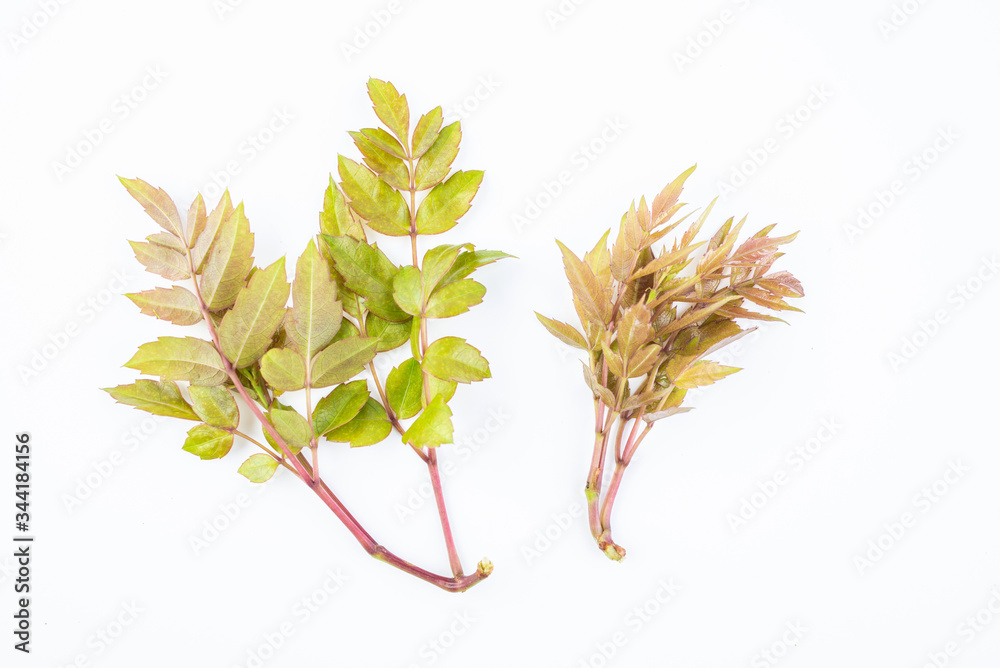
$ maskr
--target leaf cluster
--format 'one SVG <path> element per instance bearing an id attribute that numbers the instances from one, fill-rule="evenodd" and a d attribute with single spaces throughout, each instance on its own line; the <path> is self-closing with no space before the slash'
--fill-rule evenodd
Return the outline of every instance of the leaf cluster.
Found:
<path id="1" fill-rule="evenodd" d="M 770 236 L 774 224 L 763 228 L 741 243 L 737 240 L 746 220 L 727 219 L 708 240 L 695 241 L 714 206 L 715 199 L 699 214 L 678 215 L 685 204 L 678 202 L 685 182 L 694 170 L 694 166 L 669 183 L 648 205 L 644 197 L 624 214 L 609 250 L 610 229 L 582 259 L 558 241 L 581 328 L 536 314 L 547 330 L 566 344 L 589 352 L 589 364 L 584 366 L 584 378 L 598 403 L 624 419 L 641 418 L 648 423 L 691 409 L 682 406 L 688 390 L 710 384 L 739 370 L 704 358 L 753 330 L 739 327 L 737 320 L 781 320 L 752 308 L 776 311 L 799 310 L 785 300 L 803 296 L 802 284 L 787 271 L 770 271 L 776 260 L 784 254 L 778 250 L 797 235 Z M 687 227 L 667 244 L 662 242 L 688 222 Z"/>

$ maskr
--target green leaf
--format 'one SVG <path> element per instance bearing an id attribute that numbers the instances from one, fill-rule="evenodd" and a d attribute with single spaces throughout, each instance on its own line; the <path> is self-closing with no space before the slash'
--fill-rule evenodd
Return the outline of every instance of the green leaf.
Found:
<path id="1" fill-rule="evenodd" d="M 345 318 L 342 320 L 341 325 L 337 333 L 334 337 L 332 343 L 346 339 L 360 336 L 360 332 L 353 322 Z M 370 312 L 368 315 L 372 315 Z M 397 323 L 391 323 L 395 325 Z"/>
<path id="2" fill-rule="evenodd" d="M 285 327 L 288 338 L 305 359 L 311 359 L 320 350 L 331 342 L 338 331 L 342 320 L 342 305 L 337 299 L 337 290 L 328 266 L 319 253 L 314 242 L 311 240 L 296 264 L 296 273 L 292 288 L 293 306 L 288 312 Z"/>
<path id="3" fill-rule="evenodd" d="M 433 143 L 419 160 L 415 170 L 415 183 L 418 190 L 426 190 L 441 182 L 447 174 L 453 161 L 457 155 L 462 133 L 459 120 L 446 126 L 441 130 Z"/>
<path id="4" fill-rule="evenodd" d="M 191 256 L 196 273 L 201 273 L 206 258 L 224 222 L 228 220 L 234 211 L 228 190 L 226 190 L 215 208 L 205 221 L 204 228 L 192 247 Z"/>
<path id="5" fill-rule="evenodd" d="M 368 400 L 370 394 L 365 380 L 358 380 L 338 386 L 318 402 L 313 412 L 313 424 L 315 435 L 321 436 L 330 431 L 347 423 L 357 415 Z"/>
<path id="6" fill-rule="evenodd" d="M 370 78 L 367 85 L 369 96 L 373 103 L 374 110 L 379 119 L 398 137 L 401 142 L 406 143 L 409 131 L 409 110 L 405 95 L 400 95 L 392 83 L 373 78 Z"/>
<path id="7" fill-rule="evenodd" d="M 422 406 L 423 394 L 423 374 L 419 362 L 415 359 L 411 358 L 406 360 L 397 367 L 391 370 L 386 380 L 386 395 L 391 408 L 398 418 L 403 419 L 411 418 L 419 412 Z"/>
<path id="8" fill-rule="evenodd" d="M 335 342 L 318 354 L 313 361 L 312 374 L 312 387 L 324 387 L 344 382 L 348 380 L 360 372 L 363 368 L 375 356 L 378 343 L 378 339 L 369 337 L 354 337 Z"/>
<path id="9" fill-rule="evenodd" d="M 187 247 L 192 248 L 199 237 L 206 227 L 207 218 L 206 207 L 202 196 L 199 192 L 190 207 L 187 215 L 186 236 Z"/>
<path id="10" fill-rule="evenodd" d="M 308 421 L 293 408 L 281 406 L 272 408 L 268 414 L 270 421 L 287 445 L 296 453 L 310 444 L 312 436 Z"/>
<path id="11" fill-rule="evenodd" d="M 238 427 L 240 414 L 236 402 L 229 389 L 223 386 L 208 387 L 192 386 L 189 389 L 194 410 L 200 419 L 213 427 L 234 429 Z"/>
<path id="12" fill-rule="evenodd" d="M 543 325 L 550 333 L 563 342 L 570 346 L 584 350 L 591 349 L 586 340 L 580 332 L 567 323 L 547 318 L 539 313 L 535 312 L 536 316 Z"/>
<path id="13" fill-rule="evenodd" d="M 465 342 L 465 340 L 457 337 L 444 337 L 431 343 L 428 347 L 422 361 L 422 370 L 442 380 L 466 383 L 480 381 L 491 376 L 487 360 L 483 358 L 478 350 Z"/>
<path id="14" fill-rule="evenodd" d="M 446 403 L 454 396 L 457 388 L 457 382 L 442 380 L 429 374 L 425 374 L 423 380 L 424 387 L 426 388 L 426 396 L 434 397 L 440 394 Z"/>
<path id="15" fill-rule="evenodd" d="M 398 307 L 393 297 L 393 279 L 399 270 L 377 247 L 352 238 L 324 236 L 330 254 L 334 261 L 336 270 L 344 279 L 347 287 L 366 299 L 368 309 L 379 317 L 394 322 L 407 321 L 411 316 Z"/>
<path id="16" fill-rule="evenodd" d="M 404 161 L 383 148 L 377 143 L 361 132 L 349 132 L 357 147 L 364 157 L 365 164 L 384 181 L 394 188 L 406 191 L 409 187 L 410 176 L 408 167 Z"/>
<path id="17" fill-rule="evenodd" d="M 433 399 L 409 428 L 404 433 L 401 440 L 416 447 L 435 447 L 445 443 L 453 443 L 453 426 L 451 421 L 452 413 L 440 394 Z"/>
<path id="18" fill-rule="evenodd" d="M 678 388 L 689 389 L 712 384 L 716 381 L 740 370 L 739 368 L 721 365 L 717 363 L 708 361 L 698 361 L 685 368 L 673 382 Z"/>
<path id="19" fill-rule="evenodd" d="M 368 222 L 369 226 L 376 231 L 391 236 L 407 236 L 410 232 L 410 214 L 406 202 L 400 193 L 366 167 L 343 156 L 339 156 L 338 168 L 344 192 L 350 200 L 349 206 Z"/>
<path id="20" fill-rule="evenodd" d="M 470 307 L 482 302 L 486 289 L 483 285 L 471 279 L 464 279 L 446 285 L 438 289 L 428 300 L 425 315 L 429 318 L 443 318 L 452 317 L 468 311 Z"/>
<path id="21" fill-rule="evenodd" d="M 374 313 L 368 313 L 365 320 L 366 331 L 368 335 L 379 339 L 377 352 L 384 352 L 392 350 L 404 344 L 408 339 L 410 334 L 411 320 L 400 323 L 390 322 L 377 317 Z"/>
<path id="22" fill-rule="evenodd" d="M 254 235 L 249 232 L 249 223 L 244 213 L 242 202 L 221 226 L 206 258 L 200 281 L 201 296 L 211 310 L 227 308 L 233 304 L 244 285 L 248 274 L 253 264 Z"/>
<path id="23" fill-rule="evenodd" d="M 480 251 L 463 252 L 457 257 L 455 262 L 439 283 L 440 286 L 466 277 L 473 273 L 477 268 L 484 266 L 505 258 L 511 258 L 516 257 L 499 251 L 484 250 Z"/>
<path id="24" fill-rule="evenodd" d="M 270 346 L 273 336 L 283 321 L 289 293 L 289 285 L 286 278 L 284 258 L 280 258 L 266 269 L 255 271 L 247 286 L 241 290 L 232 309 L 227 311 L 218 330 L 222 351 L 236 368 L 246 367 L 257 361 Z"/>
<path id="25" fill-rule="evenodd" d="M 279 464 L 277 460 L 271 456 L 264 453 L 257 453 L 252 455 L 242 463 L 237 472 L 247 478 L 250 482 L 259 483 L 265 482 L 271 478 L 276 470 Z"/>
<path id="26" fill-rule="evenodd" d="M 574 295 L 574 300 L 581 312 L 581 319 L 605 325 L 610 321 L 612 307 L 609 294 L 600 283 L 589 266 L 574 255 L 567 247 L 557 240 L 556 242 L 562 252 L 565 270 L 567 276 Z"/>
<path id="27" fill-rule="evenodd" d="M 162 380 L 179 380 L 188 381 L 195 385 L 212 386 L 221 384 L 227 379 L 227 373 L 222 359 L 212 344 L 206 341 L 191 337 L 159 337 L 157 341 L 141 345 L 138 351 L 124 366 L 139 370 L 142 374 L 160 376 Z"/>
<path id="28" fill-rule="evenodd" d="M 324 196 L 324 207 L 320 214 L 320 228 L 322 233 L 334 236 L 349 236 L 362 241 L 365 237 L 364 232 L 359 222 L 350 212 L 344 196 L 331 175 L 329 179 L 329 183 Z"/>
<path id="29" fill-rule="evenodd" d="M 369 398 L 357 415 L 345 424 L 328 432 L 325 437 L 332 442 L 349 442 L 352 447 L 368 446 L 384 440 L 392 430 L 392 426 L 388 419 L 383 406 L 373 398 Z"/>
<path id="30" fill-rule="evenodd" d="M 129 179 L 118 177 L 131 196 L 142 205 L 147 214 L 158 224 L 179 239 L 183 237 L 183 226 L 176 205 L 163 189 L 158 189 L 141 179 Z"/>
<path id="31" fill-rule="evenodd" d="M 140 379 L 133 384 L 117 386 L 113 388 L 104 388 L 118 403 L 129 405 L 156 415 L 194 420 L 199 419 L 197 414 L 182 396 L 178 387 L 175 383 Z"/>
<path id="32" fill-rule="evenodd" d="M 178 280 L 191 277 L 186 257 L 175 250 L 154 243 L 129 241 L 137 260 L 145 267 L 147 271 L 161 276 L 170 280 Z"/>
<path id="33" fill-rule="evenodd" d="M 433 144 L 439 136 L 443 118 L 442 108 L 438 106 L 422 116 L 419 120 L 414 130 L 412 138 L 412 159 L 419 159 Z"/>
<path id="34" fill-rule="evenodd" d="M 420 270 L 412 266 L 405 266 L 400 268 L 393 281 L 393 296 L 398 306 L 405 312 L 411 315 L 421 315 L 423 308 L 423 294 Z"/>
<path id="35" fill-rule="evenodd" d="M 476 170 L 471 171 L 456 171 L 447 181 L 433 187 L 419 206 L 415 222 L 418 234 L 439 234 L 452 228 L 469 209 L 482 181 L 484 172 Z"/>
<path id="36" fill-rule="evenodd" d="M 441 245 L 431 249 L 426 252 L 421 262 L 421 271 L 423 287 L 425 298 L 431 294 L 445 276 L 452 268 L 463 249 L 473 250 L 473 246 L 469 244 L 462 245 Z"/>
<path id="37" fill-rule="evenodd" d="M 407 156 L 406 151 L 397 139 L 381 128 L 364 128 L 360 132 L 366 140 L 372 143 L 379 148 L 393 156 L 405 160 Z"/>
<path id="38" fill-rule="evenodd" d="M 198 456 L 203 460 L 217 459 L 225 456 L 230 450 L 234 441 L 234 437 L 232 433 L 207 424 L 198 424 L 190 430 L 183 446 L 183 450 Z"/>
<path id="39" fill-rule="evenodd" d="M 284 391 L 292 391 L 304 389 L 306 368 L 301 354 L 289 348 L 273 348 L 265 353 L 261 361 L 260 369 L 265 380 L 274 388 Z"/>
<path id="40" fill-rule="evenodd" d="M 195 295 L 183 287 L 175 286 L 171 288 L 157 288 L 137 293 L 126 294 L 140 309 L 142 313 L 148 315 L 180 325 L 192 325 L 202 320 L 202 315 L 199 303 Z"/>

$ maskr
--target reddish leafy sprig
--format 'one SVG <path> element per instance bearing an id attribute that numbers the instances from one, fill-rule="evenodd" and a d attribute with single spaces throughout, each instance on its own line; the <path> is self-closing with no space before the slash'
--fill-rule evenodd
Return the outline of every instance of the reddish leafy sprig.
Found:
<path id="1" fill-rule="evenodd" d="M 234 207 L 227 191 L 210 214 L 199 194 L 184 221 L 167 193 L 139 179 L 120 179 L 129 192 L 164 230 L 132 245 L 138 260 L 151 272 L 185 284 L 128 295 L 144 313 L 183 326 L 203 324 L 209 338 L 165 337 L 143 345 L 126 366 L 159 378 L 106 389 L 117 401 L 155 414 L 195 421 L 182 448 L 204 460 L 226 457 L 238 437 L 260 448 L 238 467 L 238 472 L 254 483 L 265 483 L 282 467 L 311 488 L 373 557 L 449 591 L 464 591 L 489 576 L 493 565 L 484 558 L 472 573 L 465 574 L 452 535 L 441 484 L 436 448 L 453 441 L 452 412 L 448 405 L 458 385 L 490 377 L 489 363 L 475 348 L 456 336 L 429 340 L 427 321 L 456 316 L 481 302 L 487 289 L 468 276 L 480 267 L 510 256 L 498 251 L 475 250 L 471 244 L 436 246 L 418 259 L 417 237 L 451 230 L 470 208 L 484 174 L 480 171 L 450 171 L 462 136 L 458 121 L 443 128 L 440 106 L 421 117 L 410 134 L 408 101 L 390 83 L 371 78 L 367 87 L 376 114 L 388 129 L 368 128 L 351 134 L 366 164 L 339 157 L 339 185 L 331 176 L 320 218 L 320 236 L 308 243 L 288 284 L 284 257 L 265 268 L 254 267 L 254 241 L 242 204 Z M 375 541 L 331 490 L 320 471 L 320 451 L 331 442 L 363 447 L 384 441 L 394 430 L 428 468 L 452 575 L 435 574 L 403 560 Z M 367 235 L 410 236 L 412 265 L 396 266 Z M 409 342 L 413 355 L 380 380 L 372 359 Z M 264 444 L 241 431 L 238 398 L 261 425 Z M 304 414 L 282 401 L 289 392 L 304 392 Z M 377 392 L 374 396 L 365 378 L 352 380 L 367 368 Z"/>
<path id="2" fill-rule="evenodd" d="M 601 550 L 614 561 L 623 558 L 626 550 L 612 540 L 611 513 L 624 474 L 637 449 L 657 421 L 692 409 L 682 405 L 688 390 L 710 384 L 740 369 L 704 359 L 712 353 L 754 330 L 740 328 L 736 319 L 780 321 L 777 317 L 752 310 L 753 305 L 775 311 L 798 310 L 784 300 L 803 296 L 802 284 L 787 271 L 770 272 L 775 261 L 784 254 L 777 249 L 793 240 L 797 233 L 778 237 L 768 236 L 775 225 L 767 226 L 737 246 L 738 236 L 746 220 L 727 219 L 708 241 L 694 241 L 716 202 L 710 204 L 669 247 L 659 244 L 694 214 L 675 218 L 684 205 L 678 201 L 685 181 L 694 170 L 693 166 L 664 188 L 648 206 L 644 197 L 623 216 L 617 235 L 609 251 L 610 229 L 582 259 L 558 242 L 582 329 L 535 313 L 547 330 L 567 345 L 587 351 L 589 358 L 583 369 L 585 382 L 593 392 L 595 411 L 595 444 L 586 487 L 591 531 Z M 604 469 L 611 449 L 615 465 L 609 487 L 603 491 Z"/>

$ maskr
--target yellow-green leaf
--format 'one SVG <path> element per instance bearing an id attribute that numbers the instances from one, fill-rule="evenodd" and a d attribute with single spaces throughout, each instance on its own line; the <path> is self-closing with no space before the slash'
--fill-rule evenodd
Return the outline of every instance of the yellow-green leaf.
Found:
<path id="1" fill-rule="evenodd" d="M 229 452 L 233 444 L 234 438 L 231 432 L 206 424 L 199 424 L 190 430 L 182 449 L 206 460 L 222 458 Z"/>
<path id="2" fill-rule="evenodd" d="M 423 394 L 423 373 L 417 359 L 409 358 L 395 368 L 391 370 L 386 380 L 386 395 L 391 408 L 398 418 L 403 419 L 411 418 L 419 412 L 422 406 Z"/>
<path id="3" fill-rule="evenodd" d="M 424 395 L 424 399 L 429 396 L 432 400 L 436 396 L 440 395 L 446 403 L 454 396 L 457 389 L 457 382 L 451 381 L 443 380 L 429 374 L 424 374 L 423 383 L 426 391 Z"/>
<path id="4" fill-rule="evenodd" d="M 473 306 L 482 302 L 486 289 L 483 285 L 471 279 L 465 279 L 444 285 L 433 293 L 427 303 L 424 315 L 429 318 L 444 318 L 456 316 L 467 311 Z"/>
<path id="5" fill-rule="evenodd" d="M 453 442 L 453 426 L 451 420 L 452 412 L 443 399 L 442 395 L 437 395 L 426 407 L 420 415 L 404 433 L 401 439 L 406 443 L 419 447 L 436 447 L 442 444 Z"/>
<path id="6" fill-rule="evenodd" d="M 313 360 L 312 373 L 312 387 L 324 387 L 344 382 L 356 375 L 375 356 L 378 343 L 378 339 L 370 337 L 354 337 L 335 342 L 319 353 Z"/>
<path id="7" fill-rule="evenodd" d="M 421 315 L 423 308 L 423 294 L 420 269 L 409 265 L 400 268 L 393 280 L 393 297 L 397 305 L 405 312 L 411 315 Z"/>
<path id="8" fill-rule="evenodd" d="M 283 406 L 272 408 L 268 414 L 270 421 L 286 444 L 295 452 L 309 445 L 312 437 L 307 420 L 292 408 Z"/>
<path id="9" fill-rule="evenodd" d="M 459 120 L 441 129 L 435 140 L 418 161 L 415 171 L 415 183 L 418 190 L 426 190 L 441 182 L 448 173 L 451 165 L 457 155 L 462 133 Z"/>
<path id="10" fill-rule="evenodd" d="M 384 319 L 393 322 L 403 322 L 411 316 L 398 307 L 393 297 L 393 279 L 399 270 L 378 247 L 350 237 L 336 237 L 324 235 L 324 240 L 335 265 L 335 269 L 343 278 L 348 288 L 365 298 L 369 310 Z"/>
<path id="11" fill-rule="evenodd" d="M 366 220 L 371 228 L 378 232 L 391 236 L 407 236 L 410 232 L 410 218 L 409 209 L 406 202 L 400 193 L 366 167 L 343 156 L 339 156 L 338 167 L 344 191 L 350 201 L 349 206 Z"/>
<path id="12" fill-rule="evenodd" d="M 232 309 L 226 312 L 218 331 L 222 350 L 228 359 L 238 368 L 249 366 L 258 360 L 270 346 L 273 336 L 283 321 L 289 293 L 289 285 L 286 278 L 284 258 L 280 258 L 266 269 L 255 271 L 247 286 L 241 290 Z"/>
<path id="13" fill-rule="evenodd" d="M 277 460 L 268 454 L 262 453 L 257 453 L 252 455 L 242 463 L 237 472 L 246 477 L 250 482 L 257 483 L 261 483 L 265 482 L 271 478 L 279 465 Z"/>
<path id="14" fill-rule="evenodd" d="M 221 197 L 217 205 L 205 221 L 204 228 L 193 244 L 191 252 L 193 265 L 197 274 L 203 270 L 204 262 L 224 222 L 228 220 L 234 211 L 228 190 L 226 190 Z"/>
<path id="15" fill-rule="evenodd" d="M 239 410 L 230 390 L 223 386 L 207 387 L 193 385 L 189 388 L 193 409 L 201 420 L 214 427 L 236 429 L 239 424 Z"/>
<path id="16" fill-rule="evenodd" d="M 423 156 L 436 140 L 440 132 L 443 118 L 442 108 L 438 106 L 422 116 L 419 120 L 415 127 L 412 138 L 412 159 L 418 159 Z"/>
<path id="17" fill-rule="evenodd" d="M 373 78 L 370 78 L 367 85 L 369 96 L 373 103 L 373 107 L 377 116 L 396 136 L 403 143 L 407 142 L 409 131 L 409 110 L 405 95 L 400 95 L 392 83 Z"/>
<path id="18" fill-rule="evenodd" d="M 182 396 L 178 387 L 175 383 L 141 379 L 132 384 L 117 386 L 113 388 L 104 388 L 118 403 L 129 405 L 156 415 L 193 420 L 200 419 L 192 408 Z"/>
<path id="19" fill-rule="evenodd" d="M 367 402 L 370 395 L 366 381 L 362 379 L 338 386 L 318 402 L 313 412 L 313 424 L 315 435 L 321 436 L 332 430 L 345 424 L 355 417 Z"/>
<path id="20" fill-rule="evenodd" d="M 465 383 L 480 381 L 490 376 L 489 364 L 476 348 L 466 343 L 464 339 L 456 337 L 444 337 L 431 343 L 428 347 L 421 362 L 423 371 L 442 380 Z"/>
<path id="21" fill-rule="evenodd" d="M 142 313 L 148 315 L 180 325 L 193 325 L 202 320 L 202 314 L 199 303 L 195 295 L 185 288 L 178 286 L 170 288 L 163 288 L 159 287 L 138 293 L 132 293 L 125 295 L 139 307 Z"/>
<path id="22" fill-rule="evenodd" d="M 452 228 L 469 209 L 482 181 L 484 172 L 476 170 L 469 171 L 457 171 L 445 182 L 433 187 L 419 206 L 415 222 L 417 231 L 421 234 L 439 234 Z"/>
<path id="23" fill-rule="evenodd" d="M 207 219 L 206 207 L 202 196 L 199 192 L 189 208 L 187 216 L 186 235 L 187 248 L 192 248 L 202 232 L 204 231 L 206 225 Z"/>
<path id="24" fill-rule="evenodd" d="M 366 316 L 365 320 L 366 332 L 368 336 L 378 338 L 379 340 L 377 352 L 384 352 L 396 349 L 407 341 L 410 335 L 411 324 L 410 320 L 399 323 L 386 321 L 369 312 Z"/>
<path id="25" fill-rule="evenodd" d="M 223 383 L 228 376 L 223 361 L 214 346 L 206 341 L 191 337 L 159 337 L 157 341 L 143 344 L 125 366 L 139 370 L 142 374 L 160 376 L 162 380 L 177 380 L 188 381 L 195 385 L 213 386 Z"/>
<path id="26" fill-rule="evenodd" d="M 254 235 L 249 231 L 249 222 L 246 217 L 241 203 L 221 225 L 215 240 L 206 257 L 200 283 L 201 295 L 211 311 L 226 308 L 233 304 L 244 285 L 248 274 L 253 264 Z"/>
<path id="27" fill-rule="evenodd" d="M 332 442 L 349 442 L 352 447 L 360 447 L 375 444 L 385 439 L 393 429 L 382 405 L 373 398 L 369 398 L 357 415 L 345 424 L 328 432 L 325 437 Z"/>
<path id="28" fill-rule="evenodd" d="M 145 267 L 147 271 L 161 276 L 170 280 L 178 280 L 191 277 L 186 257 L 177 251 L 155 243 L 129 241 L 137 260 Z"/>
<path id="29" fill-rule="evenodd" d="M 334 236 L 348 236 L 361 240 L 365 239 L 365 235 L 360 223 L 350 212 L 343 194 L 331 175 L 329 179 L 329 184 L 324 195 L 324 207 L 320 214 L 320 228 L 322 233 Z"/>
<path id="30" fill-rule="evenodd" d="M 164 190 L 158 189 L 141 179 L 127 179 L 119 176 L 120 181 L 125 187 L 131 196 L 142 205 L 147 214 L 158 224 L 179 239 L 183 237 L 183 228 L 179 213 L 175 204 Z"/>
<path id="31" fill-rule="evenodd" d="M 405 190 L 409 188 L 410 174 L 407 164 L 400 158 L 386 150 L 369 136 L 360 132 L 349 132 L 359 150 L 362 154 L 366 165 L 385 182 L 396 189 Z"/>
<path id="32" fill-rule="evenodd" d="M 709 385 L 724 377 L 740 370 L 739 368 L 721 365 L 710 361 L 698 361 L 684 369 L 678 377 L 673 380 L 674 385 L 680 388 L 689 389 L 701 386 Z"/>
<path id="33" fill-rule="evenodd" d="M 329 344 L 338 331 L 342 320 L 341 302 L 337 300 L 337 290 L 327 263 L 320 255 L 314 242 L 311 240 L 296 264 L 296 272 L 292 288 L 293 306 L 289 309 L 285 327 L 288 338 L 305 359 L 311 359 L 320 350 Z"/>
<path id="34" fill-rule="evenodd" d="M 261 360 L 261 372 L 265 380 L 274 388 L 284 391 L 292 391 L 304 389 L 306 368 L 301 354 L 289 348 L 274 348 L 266 352 Z"/>

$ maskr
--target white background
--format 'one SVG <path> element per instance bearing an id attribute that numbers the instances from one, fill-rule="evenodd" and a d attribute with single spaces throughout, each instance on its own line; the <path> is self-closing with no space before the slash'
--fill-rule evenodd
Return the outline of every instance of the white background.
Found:
<path id="1" fill-rule="evenodd" d="M 0 633 L 4 666 L 254 666 L 361 666 L 768 666 L 772 665 L 809 666 L 996 666 L 1000 653 L 1000 541 L 996 400 L 997 253 L 1000 241 L 995 210 L 1000 8 L 989 2 L 865 2 L 563 3 L 453 1 L 244 3 L 8 0 L 0 13 L 2 75 L 0 245 L 4 323 L 0 535 L 13 534 L 13 434 L 28 430 L 33 441 L 33 653 L 12 651 L 13 574 L 9 548 L 0 550 Z M 134 379 L 122 365 L 142 342 L 180 330 L 145 317 L 122 295 L 161 283 L 137 265 L 126 242 L 157 231 L 114 176 L 138 176 L 168 190 L 184 210 L 197 190 L 211 195 L 232 161 L 231 192 L 246 202 L 261 266 L 305 248 L 338 152 L 357 156 L 346 132 L 375 123 L 364 89 L 369 74 L 395 82 L 417 115 L 440 103 L 465 132 L 457 167 L 487 170 L 472 212 L 440 241 L 469 241 L 519 256 L 479 272 L 489 291 L 484 305 L 431 331 L 466 336 L 491 360 L 494 379 L 461 390 L 454 402 L 457 445 L 441 447 L 446 491 L 459 549 L 468 570 L 483 556 L 497 564 L 493 577 L 463 595 L 448 594 L 370 559 L 322 504 L 289 475 L 256 488 L 235 473 L 247 445 L 220 461 L 200 462 L 180 449 L 187 425 L 120 407 L 98 389 Z M 775 221 L 778 233 L 802 230 L 779 265 L 801 277 L 808 295 L 786 325 L 767 325 L 731 359 L 746 369 L 695 397 L 696 410 L 657 425 L 632 464 L 616 506 L 615 536 L 630 552 L 620 565 L 599 554 L 580 513 L 592 438 L 592 407 L 575 358 L 539 327 L 531 311 L 574 320 L 554 237 L 582 253 L 642 194 L 650 195 L 696 161 L 684 200 L 701 207 L 730 183 L 712 224 L 749 211 L 751 231 Z M 419 504 L 427 470 L 393 438 L 363 451 L 331 446 L 323 453 L 323 473 L 374 536 L 405 558 L 443 573 L 448 563 L 431 503 L 400 519 L 400 509 Z M 277 113 L 292 117 L 259 151 L 246 138 L 266 133 Z M 225 529 L 199 550 L 191 544 L 213 522 Z M 730 518 L 752 499 L 759 506 L 735 529 Z M 293 631 L 272 651 L 267 643 L 286 622 Z M 58 167 L 73 151 L 88 152 L 68 173 Z M 566 184 L 554 198 L 545 190 L 564 170 Z M 812 440 L 815 452 L 804 464 L 793 454 Z M 323 601 L 307 619 L 300 599 Z M 111 131 L 90 147 L 103 118 Z"/>

